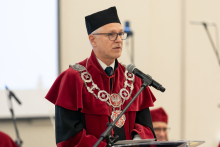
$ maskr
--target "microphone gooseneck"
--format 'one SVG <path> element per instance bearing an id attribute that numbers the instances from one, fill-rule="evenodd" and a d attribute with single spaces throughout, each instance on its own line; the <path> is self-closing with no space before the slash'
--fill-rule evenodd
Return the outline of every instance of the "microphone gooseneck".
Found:
<path id="1" fill-rule="evenodd" d="M 132 73 L 143 80 L 143 81 L 147 81 L 149 84 L 149 86 L 151 86 L 158 90 L 160 90 L 162 92 L 166 91 L 165 90 L 165 88 L 160 84 L 156 81 L 152 79 L 152 77 L 146 74 L 145 74 L 136 68 L 135 65 L 131 64 L 130 63 L 127 67 L 128 72 L 131 73 Z"/>

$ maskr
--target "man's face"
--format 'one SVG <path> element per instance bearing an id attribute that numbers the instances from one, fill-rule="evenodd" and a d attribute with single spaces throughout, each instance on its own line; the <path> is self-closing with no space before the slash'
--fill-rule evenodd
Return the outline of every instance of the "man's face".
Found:
<path id="1" fill-rule="evenodd" d="M 123 44 L 123 40 L 118 36 L 116 40 L 114 41 L 109 40 L 109 39 L 108 35 L 94 35 L 95 37 L 95 43 L 94 50 L 95 54 L 98 58 L 104 62 L 105 60 L 108 61 L 114 61 L 115 59 L 120 57 L 121 55 Z M 111 24 L 107 24 L 98 29 L 96 33 L 119 33 L 123 32 L 123 28 L 122 28 L 121 24 L 117 23 L 109 23 Z"/>
<path id="2" fill-rule="evenodd" d="M 153 126 L 157 139 L 157 141 L 167 141 L 168 140 L 167 133 L 167 124 L 165 122 L 157 121 L 158 122 L 153 122 Z"/>

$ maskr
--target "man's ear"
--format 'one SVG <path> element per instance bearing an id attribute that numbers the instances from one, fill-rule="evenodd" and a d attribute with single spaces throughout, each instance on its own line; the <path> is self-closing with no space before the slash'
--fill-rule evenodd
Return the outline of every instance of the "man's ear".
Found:
<path id="1" fill-rule="evenodd" d="M 96 41 L 96 37 L 93 35 L 89 35 L 89 39 L 92 46 L 95 47 L 97 46 Z"/>

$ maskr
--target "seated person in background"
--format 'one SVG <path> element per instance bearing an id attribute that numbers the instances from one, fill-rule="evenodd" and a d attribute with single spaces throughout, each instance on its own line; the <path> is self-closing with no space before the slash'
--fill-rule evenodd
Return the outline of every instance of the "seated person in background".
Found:
<path id="1" fill-rule="evenodd" d="M 167 132 L 168 115 L 166 113 L 163 108 L 156 108 L 158 109 L 154 109 L 150 111 L 152 119 L 153 126 L 157 139 L 157 141 L 168 141 Z"/>
<path id="2" fill-rule="evenodd" d="M 0 147 L 18 147 L 18 145 L 10 138 L 11 137 L 6 134 L 0 131 Z"/>
<path id="3" fill-rule="evenodd" d="M 141 79 L 129 73 L 123 65 L 119 63 L 117 59 L 121 56 L 123 41 L 127 37 L 127 33 L 123 32 L 123 28 L 118 17 L 115 6 L 110 8 L 90 15 L 85 17 L 88 37 L 93 48 L 91 51 L 91 56 L 81 62 L 77 63 L 59 75 L 46 96 L 49 101 L 56 105 L 55 110 L 56 142 L 58 147 L 91 147 L 96 143 L 100 136 L 107 128 L 106 124 L 115 120 L 115 119 L 141 87 L 142 83 Z M 131 140 L 136 138 L 145 139 L 151 139 L 157 137 L 155 136 L 152 124 L 149 107 L 153 106 L 156 99 L 150 89 L 148 87 L 142 91 L 142 92 L 122 116 L 116 124 L 116 127 L 111 131 L 111 135 L 114 136 L 118 135 L 120 140 Z M 106 141 L 104 139 L 98 147 L 102 147 L 106 146 Z M 76 35 L 82 37 L 81 33 Z M 74 50 L 82 50 L 78 48 Z"/>

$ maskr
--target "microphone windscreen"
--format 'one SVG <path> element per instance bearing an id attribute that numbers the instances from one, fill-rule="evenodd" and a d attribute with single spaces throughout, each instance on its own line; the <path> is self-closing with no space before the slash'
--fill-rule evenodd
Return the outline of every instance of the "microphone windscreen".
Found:
<path id="1" fill-rule="evenodd" d="M 135 65 L 131 64 L 130 63 L 127 67 L 128 72 L 131 73 L 132 73 L 135 68 L 136 68 Z"/>

